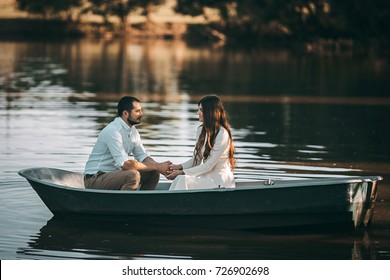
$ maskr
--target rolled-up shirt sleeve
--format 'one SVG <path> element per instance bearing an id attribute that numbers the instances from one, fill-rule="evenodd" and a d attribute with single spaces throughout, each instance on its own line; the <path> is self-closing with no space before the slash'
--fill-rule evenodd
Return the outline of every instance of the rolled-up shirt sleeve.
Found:
<path id="1" fill-rule="evenodd" d="M 221 128 L 215 140 L 214 148 L 210 151 L 210 155 L 208 159 L 204 162 L 203 163 L 193 167 L 188 168 L 184 168 L 184 166 L 183 165 L 183 170 L 186 175 L 190 175 L 195 176 L 211 171 L 217 163 L 229 146 L 230 140 L 229 136 L 226 130 L 225 130 Z"/>

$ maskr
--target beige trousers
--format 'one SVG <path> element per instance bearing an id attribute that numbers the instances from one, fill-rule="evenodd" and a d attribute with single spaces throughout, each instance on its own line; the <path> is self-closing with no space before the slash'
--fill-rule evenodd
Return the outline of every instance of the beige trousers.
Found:
<path id="1" fill-rule="evenodd" d="M 159 180 L 160 174 L 156 171 L 147 171 L 127 170 L 117 170 L 119 171 L 106 172 L 99 172 L 92 176 L 85 176 L 84 179 L 85 188 L 90 189 L 120 190 L 154 190 Z"/>

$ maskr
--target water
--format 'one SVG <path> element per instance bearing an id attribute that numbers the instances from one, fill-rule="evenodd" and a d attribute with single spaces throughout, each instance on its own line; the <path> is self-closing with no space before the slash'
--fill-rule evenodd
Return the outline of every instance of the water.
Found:
<path id="1" fill-rule="evenodd" d="M 390 70 L 388 58 L 371 55 L 355 57 L 349 54 L 342 56 L 307 55 L 287 50 L 205 48 L 187 46 L 184 42 L 168 41 L 131 42 L 79 40 L 81 41 L 46 42 L 0 41 L 0 190 L 0 259 L 151 259 L 171 258 L 190 259 L 390 259 L 390 193 L 388 180 L 390 172 L 390 155 L 388 121 L 390 117 L 390 84 L 388 80 Z M 198 98 L 209 93 L 220 93 L 228 111 L 237 150 L 237 167 L 235 174 L 238 180 L 267 178 L 284 179 L 292 178 L 355 175 L 381 175 L 385 177 L 380 187 L 372 226 L 366 231 L 351 233 L 336 229 L 331 231 L 285 230 L 274 232 L 244 231 L 223 231 L 179 228 L 141 227 L 137 225 L 67 221 L 55 219 L 26 181 L 16 173 L 23 168 L 43 166 L 82 171 L 99 131 L 114 118 L 117 99 L 126 94 L 135 95 L 143 101 L 145 116 L 138 128 L 146 146 L 157 161 L 172 160 L 178 164 L 191 156 L 198 119 L 196 114 Z"/>

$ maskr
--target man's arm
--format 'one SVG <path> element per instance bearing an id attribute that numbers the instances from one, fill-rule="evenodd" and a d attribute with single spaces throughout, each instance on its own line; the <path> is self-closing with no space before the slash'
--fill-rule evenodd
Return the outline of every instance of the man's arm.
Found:
<path id="1" fill-rule="evenodd" d="M 134 169 L 140 171 L 151 171 L 155 170 L 164 175 L 165 176 L 167 175 L 167 171 L 172 163 L 169 161 L 164 162 L 160 163 L 156 162 L 155 160 L 150 157 L 146 157 L 143 162 L 139 162 L 135 160 L 128 160 L 123 163 L 122 168 L 124 170 Z"/>

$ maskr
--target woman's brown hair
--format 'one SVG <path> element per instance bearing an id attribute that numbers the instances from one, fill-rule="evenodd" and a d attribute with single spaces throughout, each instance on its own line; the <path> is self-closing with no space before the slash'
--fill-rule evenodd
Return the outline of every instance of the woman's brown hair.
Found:
<path id="1" fill-rule="evenodd" d="M 228 133 L 230 141 L 229 150 L 229 160 L 232 171 L 235 167 L 235 161 L 234 156 L 235 150 L 232 137 L 230 126 L 228 122 L 225 110 L 221 100 L 217 95 L 207 95 L 198 102 L 198 106 L 202 105 L 203 119 L 202 129 L 194 151 L 195 163 L 198 163 L 202 158 L 207 159 L 210 155 L 210 153 L 213 148 L 215 141 L 215 139 L 222 125 Z M 201 150 L 205 143 L 205 148 L 203 156 L 201 154 Z"/>

